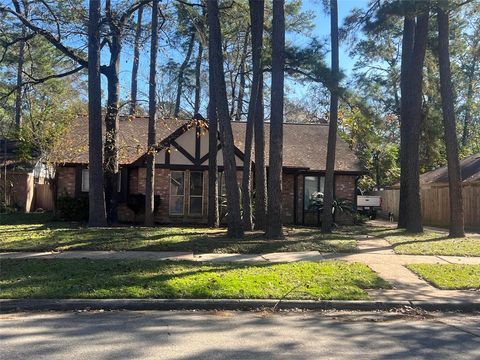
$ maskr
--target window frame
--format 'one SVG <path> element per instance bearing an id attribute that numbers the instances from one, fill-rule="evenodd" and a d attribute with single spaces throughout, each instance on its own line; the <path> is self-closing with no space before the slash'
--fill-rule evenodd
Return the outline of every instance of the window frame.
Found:
<path id="1" fill-rule="evenodd" d="M 183 216 L 185 212 L 185 204 L 186 190 L 185 171 L 175 170 L 171 170 L 169 176 L 169 215 L 174 216 Z M 172 195 L 172 175 L 175 173 L 180 173 L 182 174 L 183 182 L 183 195 Z M 179 212 L 172 212 L 172 198 L 179 198 L 177 197 L 181 197 L 183 198 L 182 203 L 182 208 L 181 213 Z"/>
<path id="2" fill-rule="evenodd" d="M 88 193 L 89 192 L 89 170 L 88 168 L 84 168 L 82 169 L 81 170 L 81 182 L 80 191 L 84 193 Z M 86 177 L 87 180 L 85 184 L 85 180 L 84 174 L 88 175 Z M 87 184 L 88 186 L 86 186 Z"/>
<path id="3" fill-rule="evenodd" d="M 311 178 L 316 178 L 316 192 L 324 192 L 325 184 L 325 175 L 317 174 L 319 175 L 314 175 L 308 174 L 310 175 L 305 175 L 303 179 L 303 210 L 304 212 L 313 211 L 308 208 L 308 203 L 305 196 L 306 194 L 306 182 L 307 184 L 306 178 L 310 177 Z"/>
<path id="4" fill-rule="evenodd" d="M 188 198 L 189 196 L 188 203 L 188 215 L 195 216 L 203 216 L 204 212 L 204 205 L 203 207 L 205 193 L 204 188 L 204 183 L 205 179 L 204 172 L 202 171 L 190 171 L 189 174 L 189 187 Z M 192 180 L 192 174 L 194 174 L 195 173 L 200 174 L 202 179 L 201 182 L 201 195 L 192 195 L 192 186 L 191 188 Z M 201 211 L 197 213 L 198 212 L 192 213 L 191 210 L 191 199 L 194 198 L 200 198 L 201 200 Z"/>

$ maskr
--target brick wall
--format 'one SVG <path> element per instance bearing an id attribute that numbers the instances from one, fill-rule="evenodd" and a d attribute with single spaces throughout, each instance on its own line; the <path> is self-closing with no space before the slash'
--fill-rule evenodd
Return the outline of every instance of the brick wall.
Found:
<path id="1" fill-rule="evenodd" d="M 203 185 L 204 189 L 203 206 L 203 215 L 188 215 L 189 193 L 189 171 L 185 171 L 185 188 L 184 215 L 169 215 L 170 169 L 156 169 L 155 174 L 155 195 L 159 195 L 161 200 L 160 205 L 155 215 L 156 222 L 175 223 L 207 223 L 208 197 L 208 171 L 203 171 Z M 297 195 L 296 218 L 298 223 L 302 223 L 303 197 L 303 175 L 283 174 L 283 189 L 282 193 L 283 209 L 283 220 L 285 224 L 293 224 L 294 220 L 294 212 L 295 208 L 294 203 L 294 186 L 295 176 L 297 176 Z M 74 167 L 61 167 L 57 169 L 58 177 L 58 189 L 60 195 L 66 191 L 70 196 L 75 196 L 75 178 L 76 172 Z M 336 197 L 345 199 L 354 200 L 355 181 L 356 177 L 351 175 L 336 175 L 335 180 L 335 192 Z M 145 194 L 145 168 L 134 168 L 129 170 L 129 194 Z M 143 222 L 143 216 L 137 216 L 124 204 L 119 204 L 119 219 L 122 221 L 132 221 Z M 316 214 L 305 213 L 305 224 L 316 225 L 318 223 Z M 237 171 L 237 181 L 241 186 L 242 171 Z"/>
<path id="2" fill-rule="evenodd" d="M 338 199 L 347 199 L 354 202 L 355 194 L 355 182 L 356 176 L 348 175 L 335 175 L 335 197 Z"/>
<path id="3" fill-rule="evenodd" d="M 65 193 L 72 197 L 75 196 L 76 172 L 76 167 L 57 167 L 57 183 L 58 195 L 64 195 Z"/>
<path id="4" fill-rule="evenodd" d="M 292 224 L 294 221 L 294 174 L 286 174 L 284 173 L 282 177 L 282 200 L 283 220 L 284 224 Z"/>

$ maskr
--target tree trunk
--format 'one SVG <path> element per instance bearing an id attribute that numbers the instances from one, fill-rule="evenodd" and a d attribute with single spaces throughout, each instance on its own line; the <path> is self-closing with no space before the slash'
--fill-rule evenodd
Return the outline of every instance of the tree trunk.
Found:
<path id="1" fill-rule="evenodd" d="M 285 31 L 284 0 L 273 0 L 273 7 L 272 34 L 272 70 L 271 103 L 270 138 L 270 150 L 268 180 L 268 207 L 267 230 L 267 236 L 272 239 L 279 239 L 283 238 L 283 227 L 282 218 L 283 214 L 282 199 L 282 175 L 283 153 L 283 119 L 284 97 L 284 77 L 285 55 Z"/>
<path id="2" fill-rule="evenodd" d="M 112 40 L 110 64 L 106 73 L 108 93 L 107 100 L 107 105 L 105 121 L 104 166 L 105 188 L 105 195 L 107 215 L 107 220 L 109 224 L 117 222 L 118 188 L 118 177 L 119 173 L 118 154 L 118 117 L 120 93 L 119 68 L 121 47 L 120 38 L 120 34 L 113 34 Z"/>
<path id="3" fill-rule="evenodd" d="M 174 113 L 174 117 L 178 117 L 180 112 L 181 99 L 182 91 L 183 91 L 184 75 L 186 69 L 190 61 L 191 56 L 193 51 L 193 47 L 195 42 L 195 32 L 192 32 L 188 45 L 187 53 L 183 62 L 180 67 L 177 82 L 177 93 L 176 97 Z"/>
<path id="4" fill-rule="evenodd" d="M 251 156 L 254 128 L 259 121 L 262 128 L 261 134 L 263 135 L 263 98 L 261 92 L 263 92 L 261 58 L 263 39 L 263 23 L 264 1 L 254 1 L 250 0 L 249 4 L 250 8 L 250 12 L 252 39 L 252 56 L 253 74 L 247 120 L 245 143 L 243 178 L 242 177 L 243 215 L 244 226 L 245 230 L 252 230 L 253 226 L 251 190 L 251 175 L 252 170 L 251 163 Z M 239 101 L 237 111 L 237 117 L 239 121 L 242 112 L 243 94 L 243 89 L 245 85 L 245 61 L 241 65 L 242 77 L 240 82 Z M 258 193 L 262 191 L 261 184 L 265 184 L 265 170 L 264 149 L 262 146 L 259 153 L 263 155 L 261 163 L 263 164 L 263 180 L 256 184 L 257 191 L 256 202 L 258 199 Z M 255 218 L 255 223 L 259 229 L 265 230 L 265 218 L 263 214 L 259 220 Z M 263 199 L 265 199 L 265 187 L 263 187 Z M 243 49 L 246 49 L 248 44 L 246 42 Z M 262 170 L 257 166 L 259 174 Z M 263 212 L 265 209 L 265 204 L 263 204 Z M 260 107 L 262 107 L 262 111 L 258 111 Z"/>
<path id="5" fill-rule="evenodd" d="M 338 9 L 337 0 L 330 0 L 331 26 L 331 50 L 332 76 L 333 82 L 331 92 L 329 128 L 327 151 L 326 167 L 324 191 L 324 198 L 322 218 L 322 232 L 327 233 L 331 233 L 333 220 L 332 211 L 334 196 L 334 175 L 336 144 L 338 120 L 338 116 L 339 66 L 339 50 L 338 27 Z"/>
<path id="6" fill-rule="evenodd" d="M 252 81 L 252 88 L 246 127 L 243 171 L 242 182 L 242 196 L 244 229 L 247 231 L 253 230 L 252 207 L 251 195 L 252 181 L 252 163 L 251 159 L 254 124 L 254 118 L 256 111 L 258 91 L 258 84 L 254 84 L 257 88 L 254 89 Z M 240 120 L 243 109 L 243 100 L 245 84 L 245 76 L 246 66 L 245 66 L 248 43 L 248 31 L 245 35 L 245 40 L 243 53 L 240 68 L 240 81 L 237 106 L 236 119 Z"/>
<path id="7" fill-rule="evenodd" d="M 134 115 L 136 111 L 137 104 L 138 82 L 138 74 L 140 51 L 140 43 L 142 32 L 142 23 L 143 7 L 138 8 L 137 24 L 134 42 L 134 55 L 132 68 L 131 87 L 130 111 L 129 112 L 130 115 Z"/>
<path id="8" fill-rule="evenodd" d="M 218 121 L 215 97 L 215 84 L 214 71 L 213 67 L 209 64 L 209 102 L 207 112 L 208 110 L 209 132 L 209 157 L 208 180 L 208 225 L 213 228 L 218 228 L 219 226 L 218 176 L 217 155 L 218 131 Z M 214 57 L 214 50 L 212 46 L 208 46 L 208 51 L 209 63 Z M 199 78 L 199 73 L 196 74 Z"/>
<path id="9" fill-rule="evenodd" d="M 212 0 L 208 0 L 207 4 L 209 31 L 209 45 L 212 49 L 210 61 L 210 66 L 213 70 L 215 93 L 215 102 L 219 121 L 223 155 L 224 171 L 227 196 L 228 226 L 227 236 L 234 238 L 239 238 L 243 237 L 243 226 L 241 218 L 240 203 L 240 196 L 236 178 L 236 171 L 235 150 L 230 118 L 228 108 L 228 103 L 223 65 L 223 58 L 218 5 L 217 1 Z"/>
<path id="10" fill-rule="evenodd" d="M 243 109 L 244 95 L 246 79 L 246 62 L 248 47 L 249 36 L 249 32 L 247 29 L 245 36 L 240 66 L 239 67 L 240 75 L 239 88 L 237 102 L 237 107 L 235 115 L 235 120 L 240 121 L 243 113 Z M 252 133 L 253 136 L 253 130 Z"/>
<path id="11" fill-rule="evenodd" d="M 109 224 L 117 222 L 118 188 L 119 167 L 118 160 L 118 118 L 120 94 L 120 81 L 119 77 L 120 57 L 122 48 L 121 39 L 121 31 L 113 17 L 111 9 L 111 1 L 107 0 L 105 7 L 106 17 L 111 34 L 110 55 L 109 65 L 105 69 L 104 73 L 107 79 L 107 106 L 105 118 L 104 168 L 105 194 L 107 221 Z"/>
<path id="12" fill-rule="evenodd" d="M 89 0 L 89 7 L 88 36 L 88 88 L 89 150 L 89 182 L 90 186 L 89 195 L 89 227 L 105 226 L 106 222 L 104 191 L 103 183 L 102 152 L 102 126 L 101 103 L 100 55 L 100 0 Z"/>
<path id="13" fill-rule="evenodd" d="M 407 141 L 406 132 L 408 125 L 407 113 L 409 106 L 409 68 L 413 50 L 415 30 L 415 19 L 407 15 L 406 15 L 404 19 L 402 46 L 401 71 L 400 82 L 401 93 L 400 114 L 400 167 L 401 171 L 400 186 L 399 214 L 398 221 L 398 228 L 406 228 L 406 215 L 408 211 L 407 206 L 407 166 L 408 162 L 406 146 L 407 148 Z"/>
<path id="14" fill-rule="evenodd" d="M 447 153 L 449 186 L 450 210 L 450 220 L 449 237 L 465 237 L 464 224 L 464 215 L 462 189 L 462 182 L 457 140 L 456 124 L 454 108 L 453 87 L 451 77 L 449 46 L 449 21 L 448 14 L 438 5 L 437 12 L 437 16 L 439 36 L 439 58 L 440 84 L 445 140 Z"/>
<path id="15" fill-rule="evenodd" d="M 472 121 L 472 108 L 474 104 L 473 98 L 475 94 L 473 86 L 476 68 L 476 60 L 470 65 L 467 77 L 468 81 L 467 94 L 464 119 L 463 125 L 462 136 L 462 148 L 466 147 L 468 143 L 470 135 L 470 128 Z"/>
<path id="16" fill-rule="evenodd" d="M 255 228 L 261 230 L 266 230 L 267 189 L 266 182 L 265 153 L 264 118 L 263 87 L 263 73 L 262 60 L 263 38 L 264 10 L 264 0 L 249 0 L 252 38 L 252 68 L 253 72 L 252 85 L 252 89 L 257 91 L 256 98 L 255 113 L 253 116 L 254 122 L 255 163 L 255 217 Z M 250 103 L 253 100 L 253 94 L 251 94 Z M 249 105 L 249 113 L 250 111 L 250 104 Z"/>
<path id="17" fill-rule="evenodd" d="M 145 226 L 154 226 L 154 191 L 155 169 L 155 156 L 156 134 L 156 112 L 157 108 L 156 99 L 156 72 L 158 45 L 158 6 L 159 0 L 153 0 L 152 5 L 151 41 L 150 60 L 149 89 L 149 113 L 148 136 L 148 151 L 146 159 L 146 178 L 145 211 Z"/>
<path id="18" fill-rule="evenodd" d="M 208 135 L 209 137 L 209 156 L 208 179 L 208 225 L 212 228 L 219 228 L 219 214 L 218 191 L 218 177 L 217 154 L 218 132 L 217 114 L 215 104 L 215 92 L 213 79 L 210 74 L 210 98 L 208 107 L 209 129 Z"/>
<path id="19" fill-rule="evenodd" d="M 203 46 L 201 40 L 198 40 L 198 49 L 196 61 L 195 66 L 195 88 L 194 111 L 194 115 L 198 114 L 200 110 L 201 92 L 201 67 L 203 56 Z"/>
<path id="20" fill-rule="evenodd" d="M 414 46 L 410 64 L 409 79 L 410 98 L 407 100 L 408 106 L 405 120 L 407 121 L 405 135 L 407 139 L 406 150 L 406 159 L 408 160 L 406 164 L 407 173 L 406 222 L 405 226 L 408 232 L 418 233 L 423 231 L 422 220 L 420 196 L 419 167 L 419 148 L 421 128 L 422 110 L 423 67 L 427 43 L 428 27 L 429 14 L 427 10 L 426 13 L 417 17 Z"/>
<path id="21" fill-rule="evenodd" d="M 26 26 L 22 24 L 21 39 L 19 42 L 18 65 L 17 66 L 16 94 L 15 103 L 15 125 L 18 130 L 22 124 L 22 103 L 23 85 L 23 73 L 25 52 L 25 48 L 26 44 L 25 39 L 27 31 Z M 28 1 L 27 0 L 23 1 L 24 9 L 23 13 L 26 18 L 28 15 Z M 22 9 L 16 7 L 16 11 L 20 13 Z"/>

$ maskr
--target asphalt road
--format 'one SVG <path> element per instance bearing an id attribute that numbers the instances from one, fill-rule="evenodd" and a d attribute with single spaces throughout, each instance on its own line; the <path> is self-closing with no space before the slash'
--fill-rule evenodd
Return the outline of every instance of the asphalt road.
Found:
<path id="1" fill-rule="evenodd" d="M 301 313 L 233 312 L 123 312 L 68 312 L 0 314 L 0 358 L 5 360 L 24 359 L 89 359 L 230 359 L 369 359 L 480 359 L 480 315 L 436 314 L 418 315 L 408 315 L 396 313 L 307 312 Z"/>

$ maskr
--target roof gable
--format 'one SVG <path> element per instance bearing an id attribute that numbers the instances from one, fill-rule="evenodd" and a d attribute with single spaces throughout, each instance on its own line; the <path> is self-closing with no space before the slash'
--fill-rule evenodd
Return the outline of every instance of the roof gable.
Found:
<path id="1" fill-rule="evenodd" d="M 460 161 L 461 175 L 463 183 L 467 183 L 476 182 L 480 181 L 480 153 L 476 153 Z M 438 169 L 425 173 L 421 175 L 420 180 L 422 184 L 444 184 L 448 183 L 448 168 L 449 167 L 445 166 Z"/>

